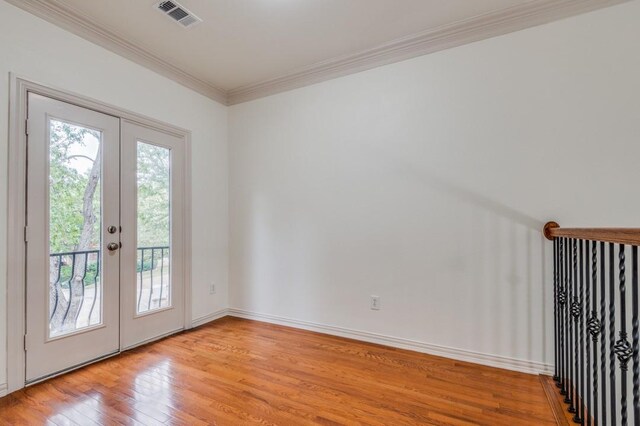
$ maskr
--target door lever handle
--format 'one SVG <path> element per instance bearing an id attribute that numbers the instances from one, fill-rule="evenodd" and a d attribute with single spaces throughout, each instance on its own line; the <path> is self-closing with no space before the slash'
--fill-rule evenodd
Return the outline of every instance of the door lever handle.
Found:
<path id="1" fill-rule="evenodd" d="M 112 242 L 107 245 L 107 249 L 112 252 L 118 250 L 120 246 L 118 245 L 120 244 Z"/>

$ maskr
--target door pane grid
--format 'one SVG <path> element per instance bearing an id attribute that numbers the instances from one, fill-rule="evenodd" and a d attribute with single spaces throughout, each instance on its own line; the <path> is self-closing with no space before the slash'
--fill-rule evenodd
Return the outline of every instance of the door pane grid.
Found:
<path id="1" fill-rule="evenodd" d="M 137 254 L 137 295 L 136 314 L 142 314 L 157 310 L 166 308 L 171 306 L 171 255 L 170 243 L 171 223 L 170 216 L 171 212 L 170 201 L 171 193 L 170 149 L 139 141 L 137 141 L 137 239 L 138 243 Z"/>

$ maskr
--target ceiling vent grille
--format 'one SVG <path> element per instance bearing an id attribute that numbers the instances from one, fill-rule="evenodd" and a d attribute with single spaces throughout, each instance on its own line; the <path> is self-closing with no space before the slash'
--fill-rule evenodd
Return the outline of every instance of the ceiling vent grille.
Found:
<path id="1" fill-rule="evenodd" d="M 155 8 L 182 26 L 182 27 L 189 28 L 203 21 L 187 9 L 175 1 L 166 0 L 155 4 Z"/>

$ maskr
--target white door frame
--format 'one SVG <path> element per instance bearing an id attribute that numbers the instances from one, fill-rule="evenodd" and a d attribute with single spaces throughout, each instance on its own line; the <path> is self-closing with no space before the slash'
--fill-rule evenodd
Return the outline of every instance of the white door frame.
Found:
<path id="1" fill-rule="evenodd" d="M 191 167 L 191 132 L 187 130 L 96 100 L 18 77 L 10 72 L 8 171 L 7 265 L 7 297 L 6 301 L 7 315 L 7 392 L 10 393 L 25 387 L 26 370 L 24 340 L 26 328 L 26 290 L 25 273 L 26 267 L 25 246 L 26 156 L 26 119 L 28 110 L 27 93 L 31 92 L 138 123 L 144 126 L 158 129 L 181 138 L 185 145 L 185 169 L 184 194 L 185 204 L 183 226 L 184 302 L 184 329 L 192 328 L 191 279 Z"/>

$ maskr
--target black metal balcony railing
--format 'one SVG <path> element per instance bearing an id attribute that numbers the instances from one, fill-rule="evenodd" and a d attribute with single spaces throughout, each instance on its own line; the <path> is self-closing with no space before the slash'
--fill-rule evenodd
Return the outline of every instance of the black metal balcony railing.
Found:
<path id="1" fill-rule="evenodd" d="M 165 282 L 165 272 L 168 272 L 170 266 L 168 260 L 169 250 L 169 246 L 154 246 L 150 247 L 138 247 L 138 265 L 137 269 L 138 277 L 138 287 L 137 312 L 141 313 L 156 309 L 162 308 L 167 306 L 169 301 L 168 296 L 165 292 L 165 288 L 168 282 Z M 159 280 L 158 296 L 154 299 L 154 293 Z M 146 280 L 144 275 L 148 270 L 148 276 Z M 146 295 L 146 307 L 144 302 Z"/>
<path id="2" fill-rule="evenodd" d="M 57 322 L 64 324 L 68 323 L 69 314 L 73 305 L 72 301 L 77 298 L 80 302 L 75 310 L 73 322 L 75 324 L 82 309 L 86 298 L 86 290 L 88 286 L 93 286 L 93 296 L 88 318 L 92 318 L 98 296 L 100 258 L 98 250 L 81 251 L 50 254 L 50 271 L 56 275 L 51 280 L 51 287 L 50 298 L 52 302 L 50 312 L 50 323 L 61 313 L 57 309 L 65 310 Z M 81 294 L 74 294 L 79 289 Z M 78 282 L 82 285 L 73 285 Z M 86 279 L 89 274 L 90 279 Z"/>
<path id="3" fill-rule="evenodd" d="M 50 254 L 50 305 L 49 321 L 53 336 L 100 323 L 101 319 L 100 308 L 96 309 L 101 297 L 100 250 L 86 250 Z M 138 312 L 143 312 L 162 307 L 168 302 L 168 274 L 170 266 L 169 257 L 169 246 L 156 246 L 152 247 L 140 247 L 137 251 L 137 302 Z"/>
<path id="4" fill-rule="evenodd" d="M 640 425 L 640 329 L 639 325 L 638 248 L 640 244 L 640 229 L 576 229 L 560 228 L 554 221 L 545 225 L 545 236 L 553 241 L 555 352 L 555 379 L 560 392 L 575 423 L 590 425 Z M 630 362 L 632 363 L 631 382 L 629 376 Z"/>

